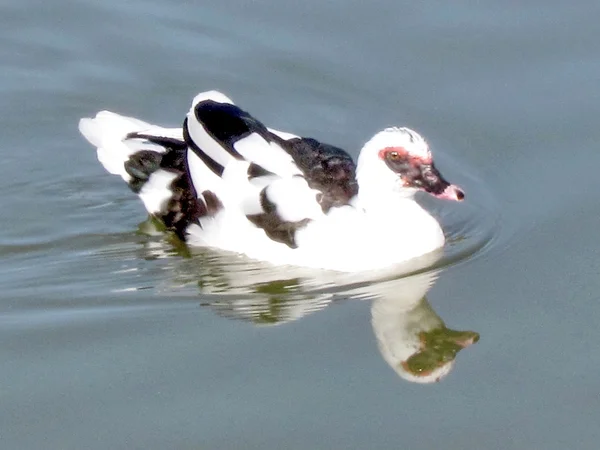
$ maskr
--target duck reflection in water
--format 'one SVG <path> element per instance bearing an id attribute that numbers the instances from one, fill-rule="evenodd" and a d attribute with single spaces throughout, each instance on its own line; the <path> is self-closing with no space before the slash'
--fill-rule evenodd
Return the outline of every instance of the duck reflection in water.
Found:
<path id="1" fill-rule="evenodd" d="M 204 304 L 221 316 L 248 321 L 260 326 L 279 325 L 294 321 L 336 302 L 354 299 L 371 301 L 371 323 L 381 355 L 400 377 L 410 382 L 431 383 L 439 381 L 450 373 L 453 368 L 457 354 L 479 340 L 479 334 L 473 331 L 461 331 L 448 328 L 426 299 L 426 294 L 439 276 L 440 270 L 431 270 L 400 277 L 396 273 L 408 273 L 432 265 L 441 255 L 430 255 L 390 272 L 383 279 L 381 274 L 347 274 L 292 267 L 286 267 L 284 272 L 266 263 L 252 261 L 240 256 L 206 250 L 182 261 L 176 268 L 178 284 L 198 283 Z M 146 257 L 165 257 L 163 242 L 147 242 Z"/>
<path id="2" fill-rule="evenodd" d="M 439 381 L 452 370 L 458 352 L 479 340 L 479 334 L 475 332 L 454 330 L 447 327 L 428 302 L 425 295 L 435 281 L 436 275 L 431 273 L 425 273 L 383 283 L 375 288 L 380 292 L 372 302 L 371 311 L 371 321 L 381 354 L 388 364 L 403 378 L 411 382 L 428 383 Z"/>

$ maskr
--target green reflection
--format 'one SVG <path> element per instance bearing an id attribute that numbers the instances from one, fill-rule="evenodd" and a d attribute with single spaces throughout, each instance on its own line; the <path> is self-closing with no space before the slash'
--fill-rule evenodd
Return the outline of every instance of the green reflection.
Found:
<path id="1" fill-rule="evenodd" d="M 479 340 L 480 335 L 472 331 L 459 331 L 450 329 L 444 326 L 443 327 L 419 333 L 419 337 L 421 344 L 421 350 L 410 357 L 403 364 L 404 368 L 415 375 L 426 375 L 455 359 L 458 352 Z"/>

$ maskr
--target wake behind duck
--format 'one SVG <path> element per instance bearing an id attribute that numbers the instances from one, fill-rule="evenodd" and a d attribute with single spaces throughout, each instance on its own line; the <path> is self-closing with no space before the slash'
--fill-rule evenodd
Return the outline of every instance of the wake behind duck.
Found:
<path id="1" fill-rule="evenodd" d="M 427 143 L 419 134 L 407 128 L 388 128 L 378 133 L 363 146 L 356 164 L 346 152 L 334 146 L 268 128 L 219 92 L 209 91 L 196 96 L 181 128 L 164 128 L 106 111 L 99 112 L 95 118 L 81 118 L 79 129 L 89 142 L 97 147 L 98 159 L 110 173 L 120 175 L 139 196 L 148 211 L 189 244 L 213 247 L 244 254 L 250 257 L 280 265 L 286 264 L 350 272 L 382 269 L 431 253 L 443 247 L 445 240 L 440 224 L 413 199 L 417 191 L 424 191 L 436 197 L 461 201 L 464 197 L 462 190 L 446 181 L 435 166 Z"/>

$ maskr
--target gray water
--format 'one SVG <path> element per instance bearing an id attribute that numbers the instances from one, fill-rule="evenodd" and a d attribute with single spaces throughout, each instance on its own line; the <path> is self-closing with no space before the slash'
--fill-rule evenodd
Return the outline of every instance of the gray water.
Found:
<path id="1" fill-rule="evenodd" d="M 600 326 L 599 220 L 600 114 L 600 3 L 593 1 L 469 2 L 257 1 L 73 1 L 9 0 L 0 8 L 0 122 L 2 161 L 0 209 L 0 449 L 105 449 L 320 448 L 359 449 L 597 449 L 600 445 Z M 409 125 L 427 136 L 446 176 L 466 189 L 467 203 L 436 205 L 451 237 L 439 278 L 419 304 L 419 278 L 316 283 L 274 270 L 270 274 L 212 251 L 190 252 L 163 235 L 147 234 L 143 206 L 118 178 L 107 175 L 75 128 L 79 118 L 105 108 L 166 125 L 178 125 L 196 92 L 218 88 L 270 126 L 327 141 L 355 152 L 375 131 L 390 125 Z M 457 354 L 453 370 L 438 383 L 424 385 L 404 380 L 378 349 L 376 301 L 393 327 L 406 316 L 386 313 L 404 301 L 451 328 L 480 334 L 480 341 Z M 388 303 L 367 298 L 376 297 L 394 292 Z"/>

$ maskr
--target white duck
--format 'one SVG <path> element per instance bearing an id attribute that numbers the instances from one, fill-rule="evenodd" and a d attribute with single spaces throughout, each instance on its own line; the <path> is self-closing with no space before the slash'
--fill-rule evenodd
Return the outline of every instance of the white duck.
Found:
<path id="1" fill-rule="evenodd" d="M 253 258 L 277 264 L 287 264 L 349 272 L 379 269 L 407 261 L 440 249 L 444 244 L 444 235 L 438 222 L 414 200 L 415 193 L 420 190 L 440 198 L 463 200 L 463 191 L 446 181 L 435 167 L 426 141 L 417 133 L 407 128 L 388 128 L 378 133 L 363 146 L 356 165 L 347 153 L 336 147 L 267 128 L 221 93 L 210 91 L 196 95 L 181 129 L 157 127 L 141 121 L 106 111 L 99 112 L 95 118 L 82 118 L 78 126 L 81 132 L 98 150 L 98 159 L 110 173 L 120 175 L 141 198 L 149 212 L 191 245 L 208 246 L 245 254 Z"/>

